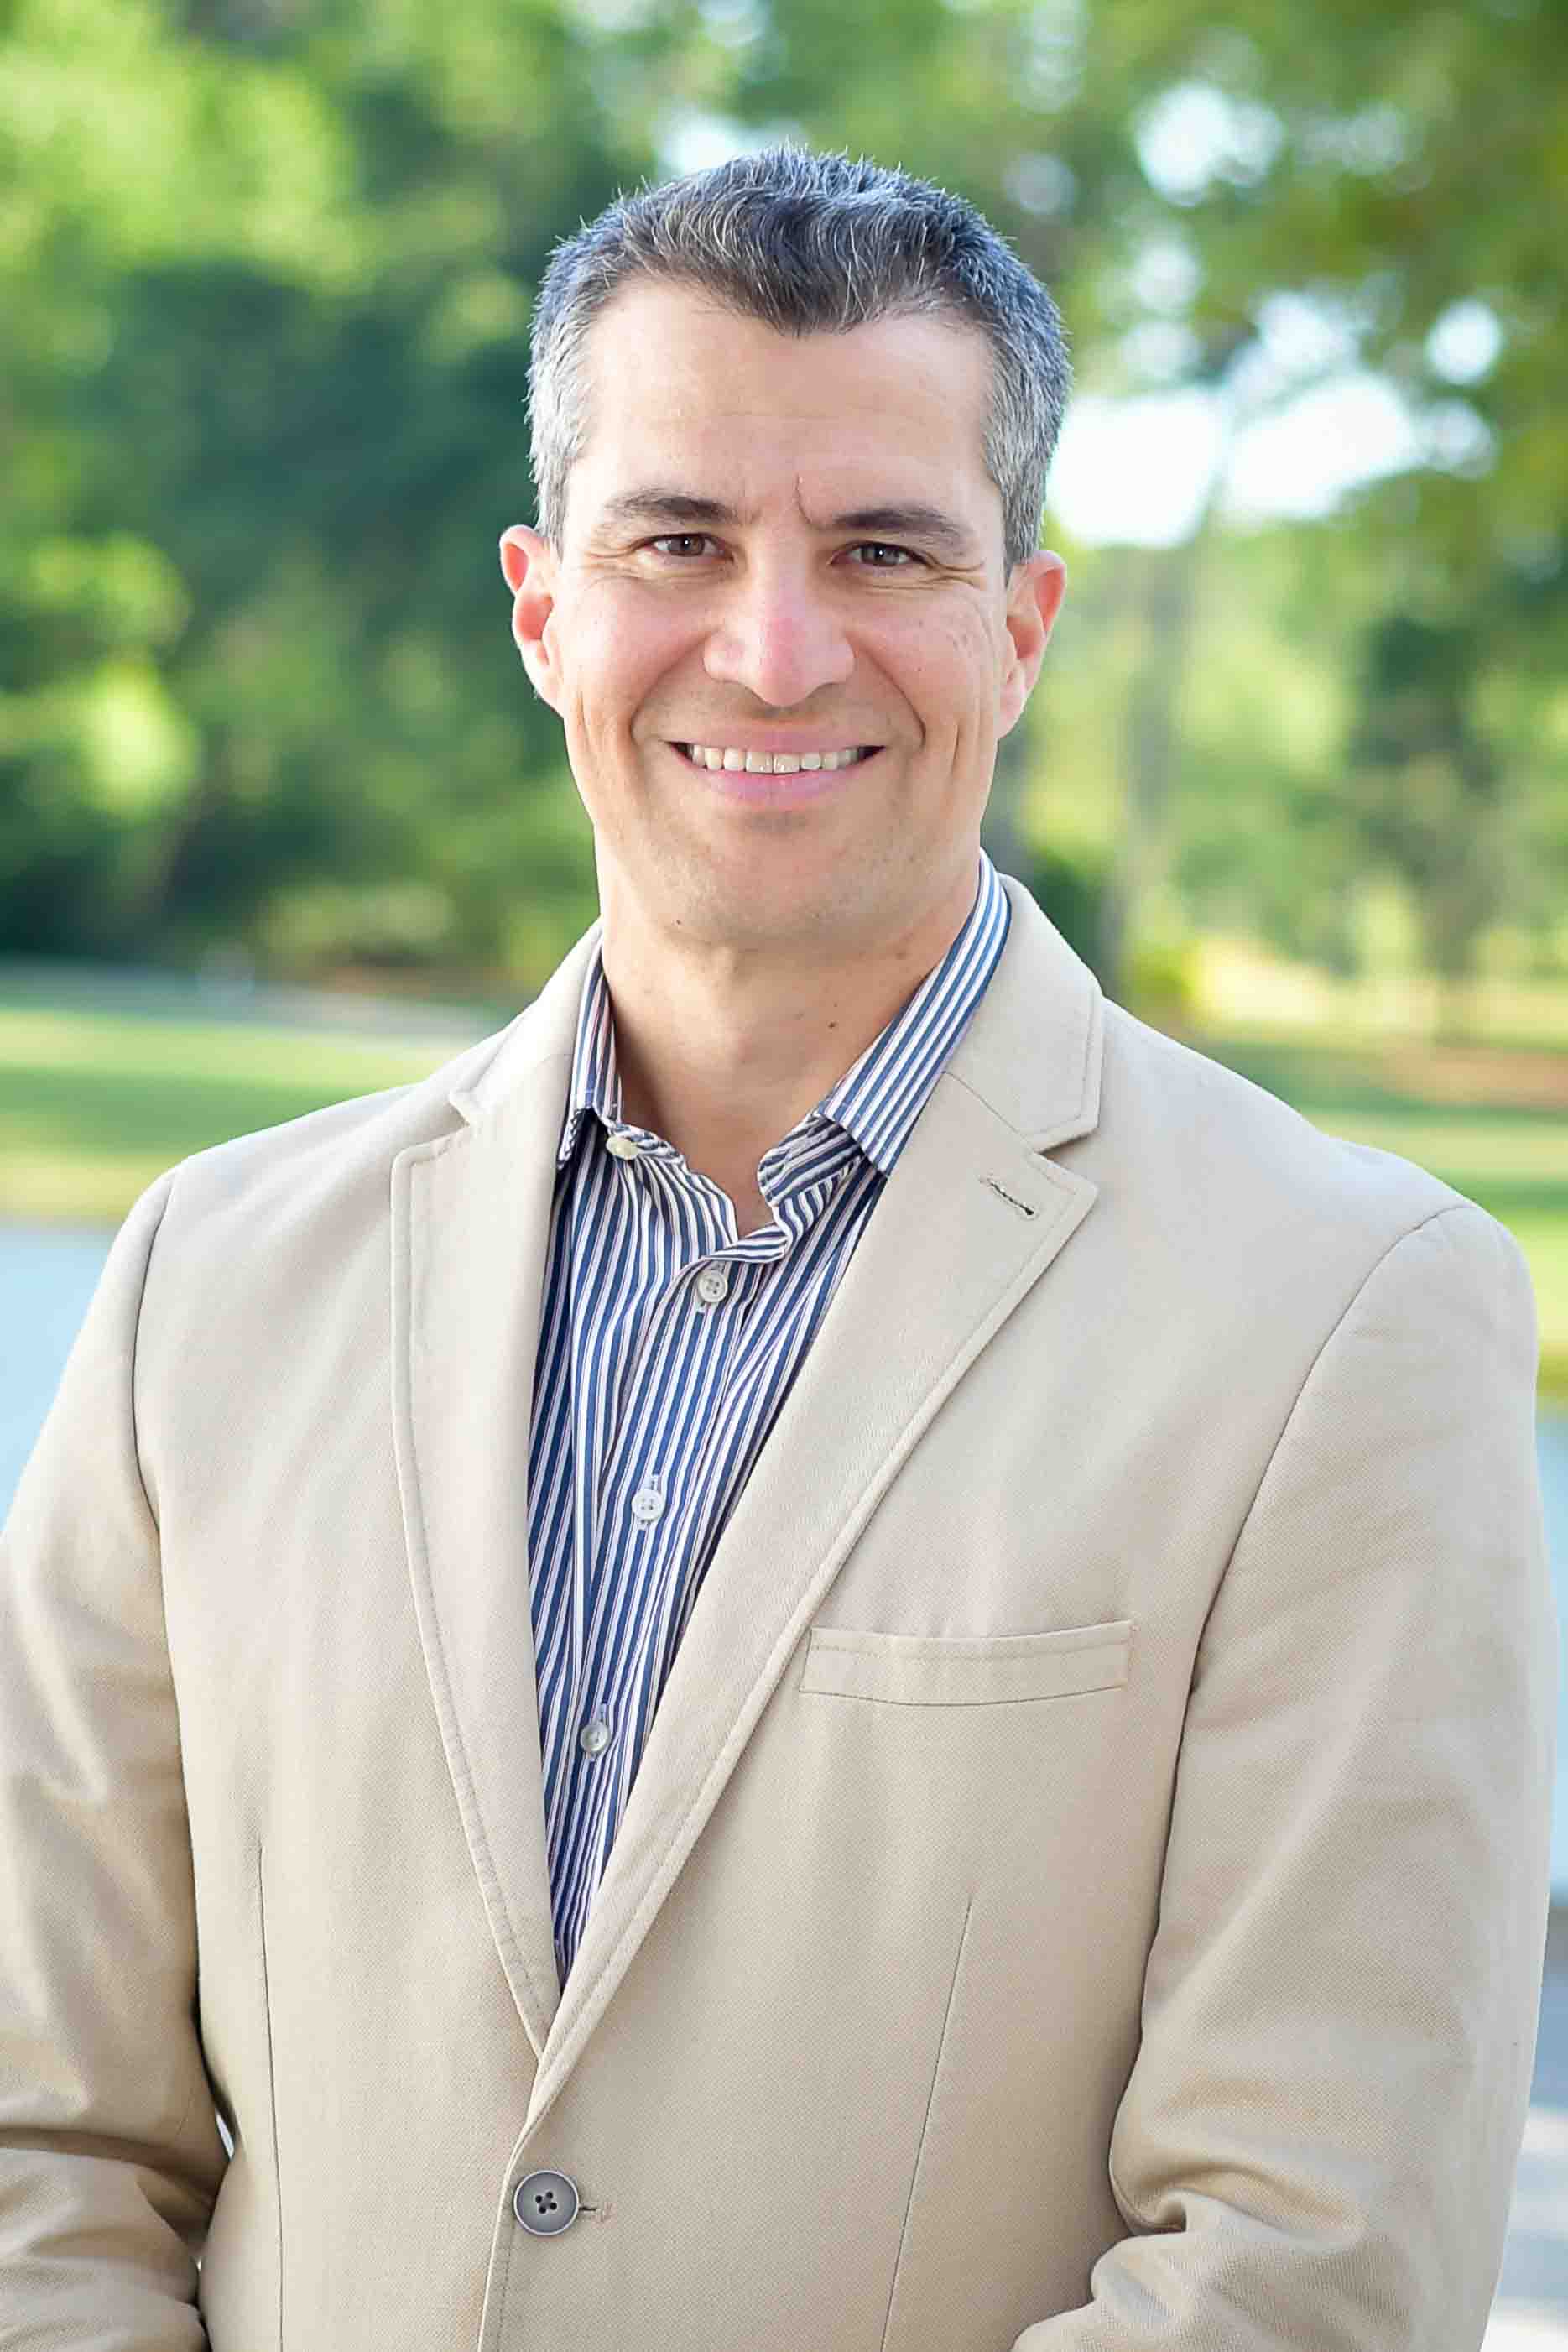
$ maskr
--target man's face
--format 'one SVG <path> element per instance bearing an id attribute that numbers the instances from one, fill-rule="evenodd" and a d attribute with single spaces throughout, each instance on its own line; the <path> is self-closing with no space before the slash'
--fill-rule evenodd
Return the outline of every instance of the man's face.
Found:
<path id="1" fill-rule="evenodd" d="M 517 641 L 537 688 L 563 719 L 571 766 L 593 824 L 606 918 L 629 906 L 661 930 L 709 945 L 848 954 L 894 949 L 949 901 L 967 913 L 997 743 L 1023 709 L 1061 594 L 1061 565 L 1047 554 L 1005 572 L 1000 499 L 983 465 L 991 355 L 978 331 L 933 317 L 894 317 L 847 331 L 789 339 L 686 288 L 642 280 L 619 293 L 591 331 L 589 425 L 558 550 L 519 526 L 501 542 Z"/>

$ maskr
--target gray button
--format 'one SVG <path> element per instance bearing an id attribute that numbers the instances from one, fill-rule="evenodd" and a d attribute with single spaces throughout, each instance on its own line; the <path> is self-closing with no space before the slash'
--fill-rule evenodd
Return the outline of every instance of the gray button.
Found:
<path id="1" fill-rule="evenodd" d="M 639 1156 L 641 1147 L 631 1136 L 613 1132 L 606 1139 L 606 1148 L 611 1155 L 623 1160 L 635 1160 Z"/>
<path id="2" fill-rule="evenodd" d="M 531 2234 L 545 2237 L 559 2234 L 570 2226 L 580 2208 L 578 2189 L 570 2178 L 553 2170 L 540 2170 L 525 2177 L 516 2187 L 513 2200 L 515 2213 L 521 2226 Z"/>
<path id="3" fill-rule="evenodd" d="M 729 1276 L 722 1266 L 711 1265 L 703 1268 L 697 1275 L 696 1287 L 699 1297 L 706 1306 L 719 1303 L 727 1297 L 729 1286 Z"/>
<path id="4" fill-rule="evenodd" d="M 600 1754 L 609 1745 L 612 1736 L 611 1728 L 601 1716 L 584 1725 L 579 1735 L 580 1746 L 583 1752 L 591 1757 Z"/>

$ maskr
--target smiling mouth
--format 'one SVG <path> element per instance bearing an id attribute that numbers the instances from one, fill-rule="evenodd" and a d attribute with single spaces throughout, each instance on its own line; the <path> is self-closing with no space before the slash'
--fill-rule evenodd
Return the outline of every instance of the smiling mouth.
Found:
<path id="1" fill-rule="evenodd" d="M 772 753 L 680 742 L 673 746 L 692 764 L 710 772 L 787 774 L 835 771 L 856 765 L 875 755 L 882 746 L 871 745 Z"/>

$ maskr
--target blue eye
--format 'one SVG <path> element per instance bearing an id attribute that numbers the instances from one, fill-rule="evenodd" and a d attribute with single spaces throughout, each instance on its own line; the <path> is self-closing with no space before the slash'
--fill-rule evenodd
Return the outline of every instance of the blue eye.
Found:
<path id="1" fill-rule="evenodd" d="M 889 542 L 862 542 L 855 551 L 869 559 L 866 568 L 885 569 L 900 568 L 916 560 L 908 550 Z"/>

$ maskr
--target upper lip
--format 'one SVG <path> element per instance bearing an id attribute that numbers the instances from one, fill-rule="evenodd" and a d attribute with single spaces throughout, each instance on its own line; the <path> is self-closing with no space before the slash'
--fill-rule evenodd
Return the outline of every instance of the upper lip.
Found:
<path id="1" fill-rule="evenodd" d="M 764 755 L 789 755 L 814 751 L 883 748 L 878 740 L 849 732 L 837 732 L 825 730 L 788 737 L 773 734 L 758 737 L 741 730 L 732 732 L 706 732 L 666 740 L 681 745 L 699 744 L 715 749 L 731 749 Z"/>

